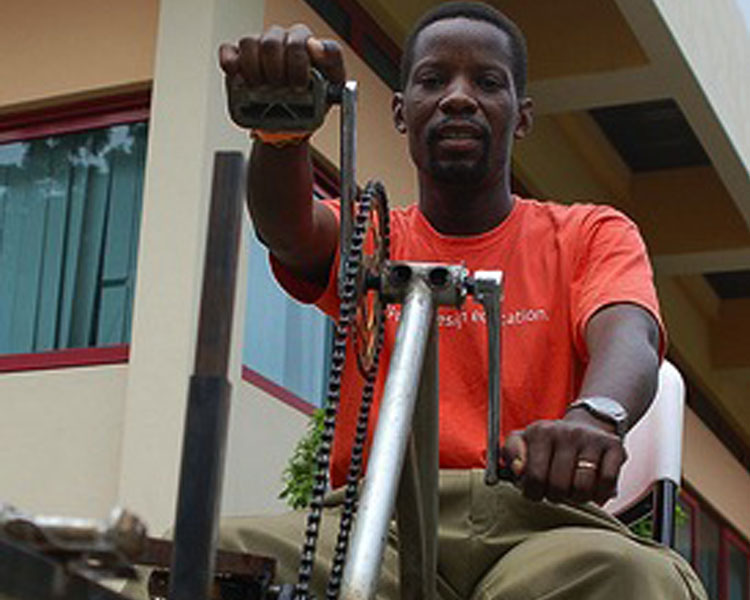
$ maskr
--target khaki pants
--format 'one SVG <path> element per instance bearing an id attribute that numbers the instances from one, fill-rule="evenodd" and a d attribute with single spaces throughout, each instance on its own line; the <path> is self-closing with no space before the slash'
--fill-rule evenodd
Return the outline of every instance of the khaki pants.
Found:
<path id="1" fill-rule="evenodd" d="M 633 535 L 618 521 L 593 505 L 575 506 L 526 501 L 512 485 L 502 483 L 494 487 L 484 486 L 482 471 L 441 471 L 438 576 L 437 586 L 440 599 L 559 600 L 706 600 L 707 596 L 690 566 L 675 552 Z M 288 584 L 295 581 L 306 513 L 293 512 L 275 516 L 222 520 L 220 544 L 223 548 L 273 556 L 278 559 L 277 580 Z M 333 493 L 322 522 L 312 586 L 318 598 L 323 598 L 340 512 L 337 501 L 341 494 Z M 392 529 L 383 559 L 378 599 L 398 599 L 398 560 L 396 550 L 396 533 Z M 140 592 L 133 597 L 145 598 Z"/>

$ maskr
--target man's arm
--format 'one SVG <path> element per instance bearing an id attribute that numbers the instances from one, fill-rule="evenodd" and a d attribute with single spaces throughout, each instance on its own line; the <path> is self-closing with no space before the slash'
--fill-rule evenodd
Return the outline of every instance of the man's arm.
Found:
<path id="1" fill-rule="evenodd" d="M 601 504 L 616 494 L 618 477 L 626 456 L 622 441 L 615 433 L 613 424 L 594 416 L 583 408 L 571 409 L 562 419 L 535 422 L 524 430 L 510 435 L 504 449 L 504 458 L 514 471 L 526 496 L 535 500 L 547 498 L 553 501 L 570 500 L 580 502 L 592 500 Z M 656 387 L 659 361 L 659 331 L 655 320 L 648 311 L 632 304 L 615 304 L 599 310 L 589 321 L 586 328 L 586 342 L 589 353 L 589 360 L 581 391 L 581 397 L 606 397 L 616 400 L 628 410 L 630 428 L 643 415 L 653 398 Z M 588 467 L 581 468 L 581 462 Z"/>
<path id="2" fill-rule="evenodd" d="M 309 143 L 306 139 L 279 148 L 258 140 L 254 143 L 248 167 L 247 190 L 248 207 L 257 233 L 275 257 L 298 277 L 325 288 L 338 240 L 338 225 L 332 211 L 312 201 L 312 172 Z M 237 45 L 223 44 L 218 52 L 220 65 L 227 78 L 241 78 L 247 87 L 260 89 L 304 89 L 307 85 L 312 65 L 335 84 L 346 80 L 341 48 L 334 42 L 315 39 L 305 25 L 295 25 L 287 30 L 277 26 L 270 27 L 264 34 L 242 38 Z"/>

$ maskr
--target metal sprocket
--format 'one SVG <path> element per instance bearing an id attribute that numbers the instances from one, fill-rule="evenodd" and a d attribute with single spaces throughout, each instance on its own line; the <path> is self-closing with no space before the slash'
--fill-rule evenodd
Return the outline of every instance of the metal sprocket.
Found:
<path id="1" fill-rule="evenodd" d="M 362 195 L 362 207 L 366 201 L 369 206 L 363 232 L 354 232 L 364 235 L 365 239 L 371 233 L 372 253 L 363 252 L 357 279 L 356 313 L 351 334 L 360 372 L 365 378 L 375 363 L 377 333 L 384 319 L 385 310 L 379 290 L 376 286 L 384 265 L 389 258 L 390 249 L 388 205 L 384 187 L 380 182 L 369 182 Z"/>

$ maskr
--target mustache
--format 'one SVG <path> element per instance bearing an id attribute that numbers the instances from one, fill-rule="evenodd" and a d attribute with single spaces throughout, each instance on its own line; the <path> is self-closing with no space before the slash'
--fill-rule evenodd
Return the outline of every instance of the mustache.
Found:
<path id="1" fill-rule="evenodd" d="M 480 133 L 482 142 L 488 144 L 491 136 L 489 128 L 484 124 L 474 119 L 470 118 L 445 117 L 430 127 L 427 133 L 427 141 L 429 145 L 435 144 L 438 140 L 440 136 L 439 131 L 444 127 L 454 125 L 469 125 L 477 129 Z"/>

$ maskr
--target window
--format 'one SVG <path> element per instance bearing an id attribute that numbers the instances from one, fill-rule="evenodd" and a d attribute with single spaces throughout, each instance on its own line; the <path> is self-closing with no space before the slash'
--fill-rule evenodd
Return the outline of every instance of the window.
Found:
<path id="1" fill-rule="evenodd" d="M 705 502 L 690 490 L 681 490 L 679 504 L 683 514 L 677 519 L 676 548 L 693 566 L 701 579 L 711 600 L 750 600 L 750 544 L 744 539 Z"/>
<path id="2" fill-rule="evenodd" d="M 0 301 L 0 354 L 24 354 L 72 348 L 91 348 L 129 343 L 147 135 L 147 99 L 141 96 L 113 101 L 115 109 L 100 101 L 95 105 L 78 105 L 52 114 L 48 112 L 0 121 Z"/>
<path id="3" fill-rule="evenodd" d="M 724 584 L 725 594 L 726 600 L 750 600 L 750 546 L 739 538 L 729 531 L 724 531 L 724 547 L 727 553 L 726 562 L 726 570 Z"/>
<path id="4" fill-rule="evenodd" d="M 697 570 L 709 596 L 713 600 L 718 600 L 718 581 L 720 534 L 719 525 L 715 519 L 705 511 L 701 510 L 698 515 L 697 562 Z"/>
<path id="5" fill-rule="evenodd" d="M 251 232 L 247 286 L 247 301 L 243 353 L 243 378 L 280 399 L 308 413 L 322 404 L 326 394 L 329 360 L 333 331 L 333 322 L 314 307 L 303 305 L 287 296 L 276 282 L 270 270 L 267 250 Z M 316 199 L 338 197 L 337 185 L 316 166 L 314 193 Z"/>

